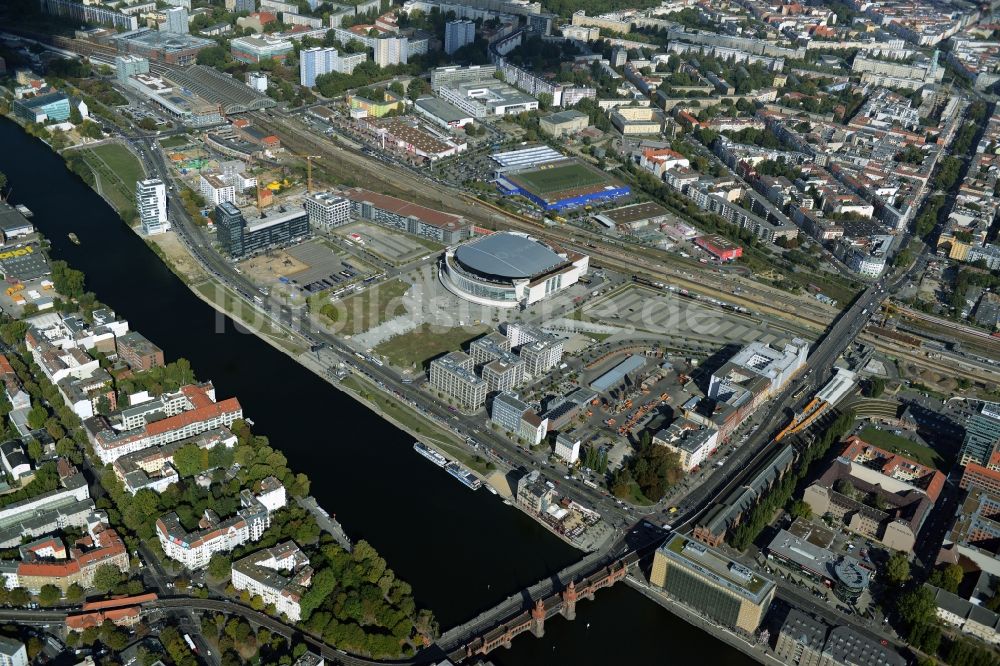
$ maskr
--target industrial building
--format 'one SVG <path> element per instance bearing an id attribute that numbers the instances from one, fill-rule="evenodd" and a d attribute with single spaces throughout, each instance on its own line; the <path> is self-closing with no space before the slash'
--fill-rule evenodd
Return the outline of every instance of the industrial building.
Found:
<path id="1" fill-rule="evenodd" d="M 721 261 L 734 261 L 742 256 L 742 247 L 717 234 L 712 234 L 699 237 L 695 240 L 695 244 L 705 250 L 714 257 Z"/>
<path id="2" fill-rule="evenodd" d="M 758 629 L 775 595 L 776 587 L 774 582 L 761 576 L 712 548 L 675 533 L 655 552 L 650 578 L 651 584 L 664 590 L 667 594 L 709 618 L 731 629 L 753 634 Z"/>
<path id="3" fill-rule="evenodd" d="M 527 234 L 512 232 L 503 232 L 490 235 L 455 248 L 449 248 L 442 259 L 441 280 L 448 289 L 465 300 L 484 305 L 507 308 L 528 306 L 577 283 L 580 277 L 586 274 L 590 257 L 564 251 L 560 252 Z"/>
<path id="4" fill-rule="evenodd" d="M 289 211 L 282 209 L 265 216 L 247 221 L 240 209 L 231 203 L 222 203 L 215 208 L 215 222 L 217 238 L 224 252 L 234 258 L 240 258 L 259 251 L 280 246 L 284 246 L 305 238 L 310 234 L 309 216 L 304 209 Z"/>

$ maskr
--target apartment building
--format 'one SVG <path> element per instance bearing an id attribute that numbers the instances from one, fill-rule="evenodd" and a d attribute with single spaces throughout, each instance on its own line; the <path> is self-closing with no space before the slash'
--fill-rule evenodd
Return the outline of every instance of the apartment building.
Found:
<path id="1" fill-rule="evenodd" d="M 284 615 L 293 623 L 301 620 L 300 600 L 310 585 L 313 573 L 308 556 L 292 541 L 286 541 L 273 547 L 259 551 L 232 563 L 231 583 L 237 591 L 246 591 L 252 596 L 260 596 L 266 605 L 273 605 L 278 614 Z"/>
<path id="2" fill-rule="evenodd" d="M 103 525 L 78 539 L 68 550 L 59 537 L 49 536 L 20 546 L 20 562 L 0 562 L 0 568 L 13 569 L 13 574 L 5 574 L 5 583 L 8 588 L 21 587 L 36 594 L 46 585 L 54 585 L 64 594 L 71 585 L 76 584 L 86 589 L 92 587 L 95 573 L 100 567 L 110 565 L 123 572 L 128 571 L 130 566 L 129 555 L 124 543 L 116 531 Z"/>
<path id="3" fill-rule="evenodd" d="M 782 662 L 799 666 L 835 666 L 842 665 L 863 666 L 905 666 L 906 660 L 891 648 L 864 636 L 849 626 L 831 627 L 824 622 L 813 617 L 796 608 L 792 608 L 787 615 L 779 631 L 775 647 L 775 656 Z"/>
<path id="4" fill-rule="evenodd" d="M 133 495 L 142 489 L 147 488 L 159 493 L 180 479 L 173 465 L 174 454 L 181 448 L 192 444 L 202 449 L 211 449 L 217 446 L 233 447 L 237 442 L 236 436 L 226 427 L 212 429 L 194 437 L 177 441 L 161 446 L 145 449 L 121 456 L 113 464 L 113 470 L 127 491 Z"/>
<path id="5" fill-rule="evenodd" d="M 177 393 L 164 395 L 157 399 L 124 411 L 122 415 L 123 430 L 114 430 L 105 419 L 97 418 L 87 422 L 88 436 L 98 456 L 104 464 L 110 464 L 123 455 L 188 438 L 215 428 L 231 426 L 235 420 L 242 418 L 243 412 L 238 400 L 234 397 L 216 403 L 214 388 L 209 384 L 183 386 Z"/>
<path id="6" fill-rule="evenodd" d="M 148 179 L 136 182 L 135 197 L 137 211 L 143 231 L 148 235 L 155 235 L 169 230 L 170 226 L 167 216 L 167 208 L 166 187 L 160 179 Z"/>
<path id="7" fill-rule="evenodd" d="M 700 425 L 686 418 L 682 417 L 672 422 L 668 428 L 658 431 L 652 438 L 653 443 L 663 446 L 678 454 L 681 467 L 686 472 L 690 472 L 695 468 L 701 466 L 718 445 L 718 430 Z"/>
<path id="8" fill-rule="evenodd" d="M 182 563 L 188 570 L 206 567 L 214 553 L 229 551 L 242 544 L 259 540 L 271 523 L 271 514 L 286 504 L 285 489 L 275 477 L 267 477 L 261 483 L 261 490 L 256 496 L 247 489 L 241 493 L 241 507 L 234 516 L 222 520 L 212 509 L 206 510 L 197 530 L 189 532 L 181 524 L 177 513 L 169 513 L 158 519 L 156 525 L 157 536 L 161 546 L 167 556 Z"/>

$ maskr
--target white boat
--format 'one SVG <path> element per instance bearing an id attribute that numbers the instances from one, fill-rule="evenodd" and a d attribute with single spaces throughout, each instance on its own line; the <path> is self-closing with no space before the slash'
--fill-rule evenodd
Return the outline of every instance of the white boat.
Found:
<path id="1" fill-rule="evenodd" d="M 417 441 L 413 445 L 414 450 L 424 457 L 440 467 L 444 467 L 448 464 L 448 460 L 438 452 L 428 447 L 421 442 Z"/>
<path id="2" fill-rule="evenodd" d="M 489 492 L 495 495 L 499 495 L 496 489 L 490 485 L 486 486 Z"/>

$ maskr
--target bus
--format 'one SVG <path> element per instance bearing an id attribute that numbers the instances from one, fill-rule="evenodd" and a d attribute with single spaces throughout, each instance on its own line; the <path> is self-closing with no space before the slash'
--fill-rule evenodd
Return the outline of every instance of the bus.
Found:
<path id="1" fill-rule="evenodd" d="M 184 639 L 187 644 L 193 653 L 198 653 L 198 649 L 194 642 L 191 638 L 189 634 L 185 633 L 184 635 Z"/>

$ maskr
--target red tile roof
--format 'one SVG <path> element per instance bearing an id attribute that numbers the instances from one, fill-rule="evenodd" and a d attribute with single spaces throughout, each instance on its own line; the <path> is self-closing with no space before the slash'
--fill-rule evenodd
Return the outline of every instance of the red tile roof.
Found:
<path id="1" fill-rule="evenodd" d="M 880 470 L 882 474 L 891 477 L 898 472 L 902 472 L 922 482 L 918 486 L 922 485 L 925 493 L 932 502 L 936 501 L 942 490 L 946 479 L 945 475 L 936 469 L 923 465 L 911 459 L 885 450 L 870 444 L 856 436 L 850 436 L 847 441 L 847 445 L 840 456 L 853 461 L 860 457 L 868 460 L 877 459 L 881 465 Z"/>

